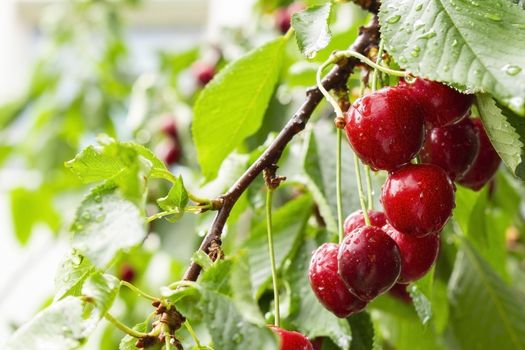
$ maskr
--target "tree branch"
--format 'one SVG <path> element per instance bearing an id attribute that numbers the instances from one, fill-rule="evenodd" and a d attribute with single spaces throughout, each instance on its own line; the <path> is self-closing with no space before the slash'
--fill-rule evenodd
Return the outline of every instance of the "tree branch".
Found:
<path id="1" fill-rule="evenodd" d="M 228 217 L 234 205 L 253 180 L 267 168 L 277 163 L 284 149 L 294 136 L 304 129 L 306 124 L 314 110 L 322 100 L 323 96 L 317 86 L 307 90 L 305 101 L 267 149 L 246 171 L 226 193 L 220 197 L 223 203 L 216 216 L 209 231 L 203 240 L 199 249 L 208 254 L 213 244 L 221 244 L 221 236 Z M 360 63 L 357 59 L 350 58 L 339 61 L 337 66 L 332 69 L 322 82 L 323 86 L 328 90 L 344 86 L 353 69 Z M 365 55 L 371 47 L 377 46 L 379 39 L 379 25 L 376 15 L 366 27 L 360 28 L 360 34 L 350 48 Z M 184 280 L 196 281 L 202 268 L 193 261 L 184 274 Z M 360 0 L 354 2 L 376 14 L 379 2 L 375 0 Z"/>

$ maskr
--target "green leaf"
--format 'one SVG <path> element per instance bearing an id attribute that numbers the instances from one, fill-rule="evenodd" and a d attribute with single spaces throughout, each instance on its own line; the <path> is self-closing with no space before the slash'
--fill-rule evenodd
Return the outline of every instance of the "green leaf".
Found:
<path id="1" fill-rule="evenodd" d="M 253 134 L 259 129 L 266 109 L 278 79 L 283 59 L 284 46 L 286 39 L 281 37 L 249 53 L 225 67 L 206 87 L 199 96 L 195 105 L 192 130 L 200 166 L 205 177 L 209 180 L 215 177 L 222 161 L 248 137 Z"/>
<path id="2" fill-rule="evenodd" d="M 117 278 L 108 274 L 96 273 L 86 280 L 82 289 L 82 295 L 90 299 L 90 302 L 94 303 L 103 315 L 110 309 L 118 293 L 120 286 L 120 280 Z"/>
<path id="3" fill-rule="evenodd" d="M 304 227 L 307 220 L 311 216 L 312 201 L 309 195 L 304 195 L 287 203 L 272 213 L 274 246 L 275 251 L 276 265 L 279 270 L 285 260 L 293 250 Z M 252 270 L 251 277 L 251 281 L 258 298 L 261 295 L 266 285 L 270 280 L 271 274 L 271 270 L 269 262 L 267 238 L 267 231 L 266 222 L 262 221 L 254 227 L 248 239 L 243 245 L 247 252 L 249 259 L 249 264 Z"/>
<path id="4" fill-rule="evenodd" d="M 417 313 L 423 325 L 427 324 L 431 319 L 433 315 L 432 304 L 431 305 L 433 290 L 433 286 L 434 268 L 427 275 L 422 278 L 411 285 L 410 285 L 408 290 L 413 302 Z"/>
<path id="5" fill-rule="evenodd" d="M 132 247 L 140 243 L 146 236 L 144 219 L 140 210 L 134 203 L 126 199 L 113 186 L 105 184 L 94 188 L 83 201 L 78 209 L 71 229 L 74 234 L 72 244 L 76 254 L 85 256 L 95 265 L 102 269 L 106 268 L 118 252 Z"/>
<path id="6" fill-rule="evenodd" d="M 327 310 L 321 305 L 312 291 L 308 279 L 308 270 L 312 252 L 317 248 L 315 241 L 311 239 L 301 242 L 299 249 L 295 256 L 283 274 L 284 278 L 289 282 L 292 293 L 292 302 L 295 307 L 292 307 L 295 311 L 291 314 L 290 319 L 297 327 L 301 331 L 305 333 L 309 338 L 314 338 L 324 336 L 328 337 L 337 345 L 343 349 L 348 349 L 351 343 L 352 338 L 349 323 L 344 319 L 340 319 Z"/>
<path id="7" fill-rule="evenodd" d="M 203 251 L 199 249 L 192 256 L 192 261 L 196 263 L 200 266 L 201 266 L 203 270 L 206 270 L 212 267 L 213 263 L 213 262 L 209 256 Z"/>
<path id="8" fill-rule="evenodd" d="M 188 194 L 184 186 L 183 180 L 180 175 L 176 180 L 168 193 L 166 197 L 161 198 L 157 200 L 158 205 L 165 211 L 169 212 L 173 212 L 175 214 L 165 217 L 168 221 L 175 222 L 183 216 L 185 208 L 189 200 Z"/>
<path id="9" fill-rule="evenodd" d="M 9 350 L 31 349 L 32 350 L 68 350 L 77 349 L 86 342 L 87 337 L 91 334 L 102 315 L 92 304 L 86 303 L 75 297 L 69 296 L 51 305 L 40 312 L 30 321 L 18 329 L 7 342 L 4 349 Z"/>
<path id="10" fill-rule="evenodd" d="M 329 23 L 332 7 L 332 3 L 328 1 L 325 5 L 312 7 L 296 13 L 292 17 L 292 26 L 295 30 L 297 43 L 302 53 L 308 58 L 314 58 L 317 52 L 325 47 L 329 44 L 331 37 L 331 33 L 329 27 Z"/>
<path id="11" fill-rule="evenodd" d="M 474 1 L 432 0 L 427 1 L 413 0 L 383 0 L 380 15 L 381 30 L 387 49 L 401 66 L 418 76 L 450 83 L 475 92 L 487 92 L 520 115 L 525 115 L 525 12 L 507 0 Z"/>
<path id="12" fill-rule="evenodd" d="M 44 187 L 35 190 L 31 190 L 23 188 L 16 188 L 12 190 L 10 194 L 13 223 L 16 237 L 21 244 L 26 244 L 30 237 L 34 226 L 39 223 L 44 223 L 48 225 L 51 230 L 56 231 L 60 228 L 60 216 L 54 208 L 53 201 L 53 192 Z"/>
<path id="13" fill-rule="evenodd" d="M 490 266 L 472 247 L 467 241 L 462 241 L 462 248 L 458 254 L 454 270 L 449 282 L 449 296 L 451 307 L 451 326 L 457 340 L 463 348 L 475 350 L 494 349 L 525 349 L 525 320 L 523 316 L 525 312 L 525 296 L 505 284 Z"/>
<path id="14" fill-rule="evenodd" d="M 353 315 L 348 318 L 352 333 L 352 340 L 350 350 L 372 350 L 374 347 L 374 329 L 372 321 L 369 313 L 365 311 L 360 312 L 360 313 Z"/>
<path id="15" fill-rule="evenodd" d="M 125 335 L 122 339 L 119 345 L 119 350 L 137 350 L 137 348 L 135 345 L 138 339 L 129 335 Z M 149 322 L 145 321 L 134 326 L 133 329 L 139 332 L 147 332 L 148 327 L 148 323 Z"/>
<path id="16" fill-rule="evenodd" d="M 326 223 L 328 230 L 332 232 L 337 232 L 337 211 L 335 178 L 336 162 L 336 136 L 333 125 L 328 122 L 319 121 L 314 129 L 311 129 L 306 136 L 305 144 L 306 146 L 303 158 L 303 166 L 306 177 L 306 183 L 314 198 L 319 207 L 320 212 Z M 355 189 L 355 175 L 352 151 L 343 144 L 342 151 L 342 171 L 344 182 L 342 189 L 343 213 L 350 213 L 360 207 L 358 195 Z"/>
<path id="17" fill-rule="evenodd" d="M 476 94 L 476 105 L 480 114 L 483 124 L 492 144 L 502 159 L 505 165 L 517 176 L 525 181 L 525 119 L 514 115 L 511 113 L 503 113 L 492 98 L 486 94 Z"/>
<path id="18" fill-rule="evenodd" d="M 57 271 L 55 279 L 55 292 L 54 301 L 57 301 L 68 295 L 77 296 L 81 296 L 82 287 L 85 281 L 96 269 L 89 260 L 72 252 L 65 256 Z"/>

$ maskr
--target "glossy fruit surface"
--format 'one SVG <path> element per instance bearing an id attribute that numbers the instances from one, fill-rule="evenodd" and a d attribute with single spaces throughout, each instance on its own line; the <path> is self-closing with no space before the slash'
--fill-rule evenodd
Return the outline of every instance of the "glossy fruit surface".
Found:
<path id="1" fill-rule="evenodd" d="M 420 237 L 441 230 L 451 216 L 455 203 L 454 185 L 448 176 L 440 167 L 430 164 L 409 164 L 389 175 L 382 189 L 381 200 L 387 220 L 397 230 L 406 234 Z"/>
<path id="2" fill-rule="evenodd" d="M 170 138 L 177 139 L 178 137 L 178 132 L 176 124 L 174 118 L 171 116 L 164 118 L 161 128 L 162 132 L 167 136 L 172 137 Z"/>
<path id="3" fill-rule="evenodd" d="M 457 180 L 459 184 L 477 191 L 481 189 L 484 185 L 492 179 L 498 168 L 501 162 L 501 159 L 493 147 L 488 137 L 480 119 L 473 119 L 473 123 L 478 131 L 479 135 L 480 146 L 478 155 L 467 173 Z"/>
<path id="4" fill-rule="evenodd" d="M 409 283 L 417 280 L 424 276 L 430 269 L 436 260 L 438 256 L 440 244 L 439 233 L 432 233 L 423 237 L 419 237 L 403 234 L 396 230 L 391 225 L 387 224 L 382 228 L 396 243 L 400 251 L 401 257 L 401 272 L 398 283 Z"/>
<path id="5" fill-rule="evenodd" d="M 354 150 L 364 163 L 368 164 L 374 169 L 393 170 L 409 162 L 419 151 L 422 145 L 424 137 L 424 126 L 423 115 L 417 104 L 404 89 L 397 87 L 386 87 L 363 97 L 355 101 L 346 113 L 345 120 L 346 124 L 345 129 L 347 137 Z"/>
<path id="6" fill-rule="evenodd" d="M 454 89 L 438 82 L 418 78 L 413 84 L 404 83 L 402 84 L 419 103 L 424 113 L 425 122 L 432 127 L 439 127 L 452 124 L 467 116 L 471 105 L 473 101 L 473 95 L 465 94 L 461 93 Z"/>
<path id="7" fill-rule="evenodd" d="M 353 231 L 344 238 L 339 248 L 338 257 L 338 268 L 339 274 L 346 285 L 352 293 L 362 300 L 369 301 L 390 289 L 397 280 L 401 270 L 401 261 L 400 252 L 396 244 L 381 228 L 373 226 L 364 226 Z"/>
<path id="8" fill-rule="evenodd" d="M 338 317 L 343 318 L 347 317 L 354 313 L 361 311 L 367 304 L 360 300 L 350 293 L 347 287 L 338 274 L 338 263 L 337 258 L 339 246 L 334 243 L 325 243 L 318 248 L 313 254 L 310 265 L 309 272 L 309 279 L 311 287 L 321 304 Z"/>
<path id="9" fill-rule="evenodd" d="M 124 281 L 129 282 L 131 283 L 134 279 L 135 277 L 135 269 L 130 264 L 126 263 L 120 267 L 119 276 L 119 278 Z"/>
<path id="10" fill-rule="evenodd" d="M 193 72 L 196 79 L 200 86 L 205 86 L 208 82 L 212 80 L 215 74 L 215 67 L 212 65 L 206 62 L 205 62 L 200 61 L 193 64 L 192 68 Z"/>
<path id="11" fill-rule="evenodd" d="M 280 346 L 280 350 L 313 350 L 313 346 L 310 342 L 305 336 L 298 332 L 290 331 L 274 326 L 269 326 L 269 328 L 279 335 L 281 344 Z"/>
<path id="12" fill-rule="evenodd" d="M 160 159 L 164 161 L 166 165 L 172 165 L 176 163 L 180 160 L 182 155 L 182 151 L 179 144 L 176 140 L 168 139 L 160 143 L 156 149 L 156 152 Z"/>
<path id="13" fill-rule="evenodd" d="M 388 291 L 388 295 L 389 294 L 403 302 L 407 303 L 411 303 L 412 299 L 408 291 L 407 292 L 408 284 L 397 283 Z"/>
<path id="14" fill-rule="evenodd" d="M 344 231 L 345 235 L 349 234 L 349 233 L 358 228 L 365 226 L 365 221 L 364 216 L 362 210 L 358 210 L 348 215 L 344 222 Z M 386 223 L 386 218 L 383 212 L 374 210 L 368 210 L 369 219 L 372 226 L 383 227 Z"/>
<path id="15" fill-rule="evenodd" d="M 420 158 L 423 163 L 429 163 L 437 165 L 443 169 L 449 176 L 453 180 L 462 176 L 469 170 L 477 156 L 479 151 L 479 139 L 478 132 L 471 119 L 466 118 L 458 123 L 442 127 L 430 129 L 427 133 L 426 138 L 422 149 L 420 153 Z"/>

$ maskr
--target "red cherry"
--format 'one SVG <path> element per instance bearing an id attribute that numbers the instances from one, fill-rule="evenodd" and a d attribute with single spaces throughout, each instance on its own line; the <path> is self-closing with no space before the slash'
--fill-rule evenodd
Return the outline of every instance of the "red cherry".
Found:
<path id="1" fill-rule="evenodd" d="M 192 69 L 195 77 L 200 86 L 205 86 L 208 82 L 212 80 L 215 74 L 215 67 L 207 62 L 200 61 L 193 64 Z"/>
<path id="2" fill-rule="evenodd" d="M 131 282 L 134 280 L 135 276 L 135 269 L 129 264 L 125 263 L 120 267 L 119 276 L 121 280 L 132 283 Z"/>
<path id="3" fill-rule="evenodd" d="M 392 226 L 401 232 L 419 237 L 441 230 L 451 216 L 454 205 L 454 185 L 448 176 L 440 167 L 430 164 L 409 164 L 389 175 L 382 189 L 381 200 L 387 220 Z"/>
<path id="4" fill-rule="evenodd" d="M 366 307 L 366 303 L 358 299 L 350 293 L 338 273 L 338 263 L 337 258 L 339 247 L 336 243 L 325 243 L 318 248 L 313 254 L 310 265 L 309 272 L 309 280 L 312 289 L 323 306 L 340 318 L 345 318 L 360 311 Z"/>
<path id="5" fill-rule="evenodd" d="M 344 230 L 345 236 L 357 228 L 361 227 L 366 226 L 365 221 L 362 210 L 358 210 L 348 215 L 344 222 Z M 386 218 L 383 212 L 379 211 L 372 210 L 368 210 L 369 219 L 372 226 L 381 227 L 386 224 Z"/>
<path id="6" fill-rule="evenodd" d="M 438 255 L 440 242 L 438 233 L 432 233 L 423 237 L 416 237 L 400 233 L 390 225 L 386 224 L 383 229 L 396 243 L 399 248 L 401 256 L 401 272 L 398 283 L 409 283 L 417 280 L 424 276 L 430 269 L 436 260 Z"/>
<path id="7" fill-rule="evenodd" d="M 465 94 L 461 93 L 454 89 L 438 82 L 418 78 L 413 84 L 403 83 L 402 84 L 418 102 L 423 110 L 426 123 L 433 127 L 439 127 L 455 123 L 467 116 L 468 112 L 473 101 L 473 95 Z"/>
<path id="8" fill-rule="evenodd" d="M 408 284 L 396 283 L 388 292 L 389 294 L 398 299 L 406 303 L 411 303 L 412 299 L 410 295 L 407 290 Z"/>
<path id="9" fill-rule="evenodd" d="M 399 249 L 394 241 L 380 228 L 372 226 L 364 226 L 353 231 L 344 238 L 339 248 L 338 257 L 338 270 L 341 278 L 352 293 L 362 300 L 369 301 L 390 289 L 397 280 L 401 270 L 401 259 Z"/>
<path id="10" fill-rule="evenodd" d="M 322 337 L 318 337 L 314 339 L 311 342 L 314 350 L 321 350 L 322 348 L 323 343 L 323 339 Z"/>
<path id="11" fill-rule="evenodd" d="M 312 345 L 308 339 L 305 336 L 298 332 L 290 331 L 274 326 L 269 326 L 269 328 L 279 335 L 281 344 L 280 345 L 280 350 L 314 350 Z"/>
<path id="12" fill-rule="evenodd" d="M 347 137 L 354 150 L 363 162 L 375 169 L 393 170 L 404 164 L 408 163 L 420 151 L 424 137 L 424 126 L 423 115 L 417 104 L 404 89 L 397 87 L 386 87 L 363 97 L 355 101 L 346 113 L 346 124 L 345 129 Z"/>
<path id="13" fill-rule="evenodd" d="M 458 123 L 442 127 L 430 129 L 427 133 L 426 138 L 422 149 L 420 153 L 420 157 L 423 163 L 429 163 L 437 165 L 444 169 L 452 181 L 460 177 L 466 173 L 472 165 L 479 151 L 479 140 L 478 133 L 471 119 L 467 118 Z"/>
<path id="14" fill-rule="evenodd" d="M 287 7 L 283 7 L 276 10 L 275 16 L 275 20 L 276 26 L 283 35 L 290 29 L 291 25 L 291 19 L 293 14 L 304 9 L 303 4 L 299 3 L 293 3 Z"/>
<path id="15" fill-rule="evenodd" d="M 501 162 L 501 159 L 493 147 L 480 119 L 473 119 L 474 126 L 478 131 L 480 143 L 480 148 L 479 153 L 467 173 L 457 180 L 458 183 L 464 186 L 472 189 L 476 191 L 480 190 L 484 185 L 492 179 L 498 168 Z"/>
<path id="16" fill-rule="evenodd" d="M 161 130 L 165 135 L 170 137 L 174 139 L 178 139 L 178 133 L 177 126 L 173 117 L 174 116 L 168 116 L 170 117 L 166 117 L 162 124 L 161 129 Z"/>
<path id="17" fill-rule="evenodd" d="M 182 151 L 179 143 L 175 140 L 170 139 L 166 139 L 156 147 L 156 152 L 160 159 L 164 161 L 166 165 L 170 166 L 180 161 L 182 155 Z"/>

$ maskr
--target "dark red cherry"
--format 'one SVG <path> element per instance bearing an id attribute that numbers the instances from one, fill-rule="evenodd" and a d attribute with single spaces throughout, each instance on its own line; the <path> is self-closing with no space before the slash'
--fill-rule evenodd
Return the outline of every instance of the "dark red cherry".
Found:
<path id="1" fill-rule="evenodd" d="M 119 276 L 119 278 L 124 281 L 129 282 L 131 283 L 134 279 L 135 277 L 135 269 L 130 264 L 126 263 L 120 267 Z"/>
<path id="2" fill-rule="evenodd" d="M 501 162 L 501 159 L 493 147 L 480 119 L 472 119 L 473 122 L 479 134 L 480 146 L 479 153 L 473 164 L 467 172 L 467 173 L 457 180 L 458 183 L 464 186 L 472 189 L 476 191 L 480 190 L 484 185 L 492 179 L 498 168 Z"/>
<path id="3" fill-rule="evenodd" d="M 177 126 L 173 117 L 171 116 L 167 116 L 163 121 L 161 128 L 161 130 L 165 135 L 174 139 L 178 139 L 178 133 Z"/>
<path id="4" fill-rule="evenodd" d="M 283 35 L 290 29 L 291 25 L 291 19 L 294 13 L 301 11 L 305 7 L 300 3 L 293 3 L 287 7 L 283 7 L 276 10 L 275 15 L 275 20 L 276 26 Z"/>
<path id="5" fill-rule="evenodd" d="M 344 232 L 346 236 L 348 234 L 357 228 L 365 226 L 365 221 L 362 210 L 358 210 L 348 215 L 344 222 Z M 368 210 L 369 219 L 372 226 L 383 227 L 386 223 L 386 218 L 383 212 L 374 210 Z"/>
<path id="6" fill-rule="evenodd" d="M 397 280 L 400 274 L 401 268 L 401 261 L 400 252 L 394 240 L 387 235 L 381 228 L 373 226 L 367 226 L 358 228 L 346 236 L 339 247 L 338 258 L 338 271 L 341 278 L 352 293 L 362 300 L 369 301 L 390 289 Z"/>
<path id="7" fill-rule="evenodd" d="M 339 247 L 336 243 L 325 243 L 318 248 L 313 254 L 310 265 L 309 272 L 309 279 L 311 287 L 321 304 L 338 317 L 345 318 L 354 313 L 361 311 L 367 304 L 360 300 L 350 293 L 347 287 L 338 274 L 338 262 L 337 258 Z"/>
<path id="8" fill-rule="evenodd" d="M 269 326 L 275 333 L 279 335 L 280 339 L 280 350 L 313 350 L 313 346 L 310 342 L 305 336 L 298 332 L 290 331 L 274 326 Z"/>
<path id="9" fill-rule="evenodd" d="M 156 151 L 158 157 L 164 161 L 166 165 L 172 165 L 176 163 L 180 160 L 182 155 L 182 151 L 179 143 L 175 140 L 170 139 L 166 139 L 161 143 L 157 146 Z"/>
<path id="10" fill-rule="evenodd" d="M 408 284 L 396 283 L 388 292 L 389 294 L 403 302 L 407 303 L 411 303 L 412 299 L 408 291 L 407 290 Z"/>
<path id="11" fill-rule="evenodd" d="M 354 150 L 363 162 L 375 169 L 393 170 L 409 162 L 420 151 L 424 137 L 424 124 L 423 115 L 418 105 L 406 91 L 406 89 L 395 87 L 386 87 L 367 95 L 355 101 L 346 113 L 345 119 L 346 123 L 345 129 L 347 137 Z"/>
<path id="12" fill-rule="evenodd" d="M 208 82 L 212 80 L 215 74 L 215 67 L 212 65 L 206 62 L 202 61 L 197 61 L 199 62 L 194 63 L 192 67 L 193 72 L 196 79 L 200 86 L 205 86 Z"/>
<path id="13" fill-rule="evenodd" d="M 314 350 L 321 350 L 322 348 L 323 343 L 323 339 L 322 337 L 318 337 L 314 339 L 311 342 Z"/>
<path id="14" fill-rule="evenodd" d="M 473 100 L 473 95 L 464 94 L 448 86 L 441 83 L 419 78 L 412 84 L 404 83 L 400 84 L 407 89 L 414 98 L 420 105 L 424 113 L 425 122 L 432 127 L 439 127 L 455 123 L 467 116 Z"/>
<path id="15" fill-rule="evenodd" d="M 419 237 L 441 230 L 451 216 L 455 204 L 454 185 L 445 172 L 438 166 L 431 164 L 410 164 L 390 174 L 382 188 L 381 200 L 387 220 L 397 230 L 406 234 Z"/>
<path id="16" fill-rule="evenodd" d="M 460 177 L 466 173 L 472 165 L 479 151 L 479 140 L 478 133 L 471 119 L 466 118 L 458 123 L 442 127 L 430 129 L 427 133 L 426 138 L 422 149 L 420 153 L 420 158 L 423 163 L 429 163 L 437 165 L 444 169 L 452 181 Z"/>
<path id="17" fill-rule="evenodd" d="M 423 237 L 419 237 L 403 234 L 396 230 L 391 225 L 387 224 L 382 228 L 396 243 L 400 251 L 402 263 L 401 264 L 401 272 L 398 283 L 409 283 L 417 280 L 424 276 L 429 271 L 436 260 L 439 252 L 440 242 L 438 233 L 432 233 Z"/>

